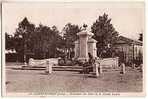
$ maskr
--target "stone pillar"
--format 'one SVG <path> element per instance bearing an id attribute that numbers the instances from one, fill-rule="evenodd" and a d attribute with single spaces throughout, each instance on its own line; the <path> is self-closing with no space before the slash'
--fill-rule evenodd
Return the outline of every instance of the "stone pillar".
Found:
<path id="1" fill-rule="evenodd" d="M 79 52 L 80 50 L 78 60 L 82 61 L 83 62 L 86 60 L 88 60 L 88 47 L 87 42 L 89 37 L 93 35 L 93 33 L 89 32 L 85 30 L 83 31 L 82 31 L 76 34 L 79 36 Z"/>
<path id="2" fill-rule="evenodd" d="M 99 75 L 99 70 L 98 72 L 99 66 L 99 64 L 97 62 L 95 65 L 95 73 L 97 78 Z"/>
<path id="3" fill-rule="evenodd" d="M 140 72 L 143 72 L 143 64 L 140 64 Z"/>
<path id="4" fill-rule="evenodd" d="M 75 54 L 74 58 L 76 58 L 76 60 L 79 56 L 79 41 L 78 40 L 74 42 L 75 44 Z"/>
<path id="5" fill-rule="evenodd" d="M 49 74 L 53 73 L 52 72 L 52 68 L 53 64 L 50 64 L 50 61 L 48 59 L 46 62 L 46 71 L 45 72 Z"/>
<path id="6" fill-rule="evenodd" d="M 132 67 L 134 70 L 135 68 L 135 64 L 133 62 Z"/>
<path id="7" fill-rule="evenodd" d="M 103 73 L 102 68 L 102 67 L 99 63 L 99 73 L 102 74 Z"/>
<path id="8" fill-rule="evenodd" d="M 116 68 L 119 67 L 119 57 L 116 57 Z"/>
<path id="9" fill-rule="evenodd" d="M 92 38 L 89 38 L 87 44 L 88 42 L 88 52 L 92 54 L 90 55 L 93 55 L 94 58 L 97 57 L 97 50 L 96 45 L 97 41 Z"/>
<path id="10" fill-rule="evenodd" d="M 33 66 L 34 64 L 34 60 L 35 59 L 31 58 L 30 57 L 28 66 Z"/>
<path id="11" fill-rule="evenodd" d="M 125 64 L 123 62 L 121 65 L 121 72 L 119 73 L 124 74 L 125 74 Z"/>
<path id="12" fill-rule="evenodd" d="M 102 66 L 100 65 L 100 61 L 98 60 L 96 60 L 95 65 L 93 67 L 93 74 L 94 72 L 96 77 L 100 76 L 101 73 L 102 75 Z"/>

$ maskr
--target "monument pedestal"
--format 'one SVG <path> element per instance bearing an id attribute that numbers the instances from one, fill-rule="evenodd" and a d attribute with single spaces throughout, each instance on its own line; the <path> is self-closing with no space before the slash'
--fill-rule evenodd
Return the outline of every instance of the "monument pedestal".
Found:
<path id="1" fill-rule="evenodd" d="M 79 36 L 79 53 L 78 60 L 82 62 L 88 61 L 89 57 L 88 56 L 88 46 L 87 41 L 88 43 L 88 38 L 92 37 L 93 35 L 94 34 L 85 30 L 82 31 L 76 34 Z"/>

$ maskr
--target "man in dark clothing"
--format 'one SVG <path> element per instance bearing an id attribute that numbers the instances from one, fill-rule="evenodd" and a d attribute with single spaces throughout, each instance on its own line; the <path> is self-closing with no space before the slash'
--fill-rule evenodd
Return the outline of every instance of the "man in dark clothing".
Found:
<path id="1" fill-rule="evenodd" d="M 94 64 L 95 61 L 92 55 L 90 54 L 92 53 L 88 53 L 89 59 L 89 63 L 90 65 Z"/>
<path id="2" fill-rule="evenodd" d="M 87 63 L 85 64 L 84 68 L 87 68 L 85 69 L 86 73 L 92 72 L 93 70 L 93 65 L 95 62 L 95 60 L 91 54 L 92 53 L 88 53 L 89 59 Z"/>

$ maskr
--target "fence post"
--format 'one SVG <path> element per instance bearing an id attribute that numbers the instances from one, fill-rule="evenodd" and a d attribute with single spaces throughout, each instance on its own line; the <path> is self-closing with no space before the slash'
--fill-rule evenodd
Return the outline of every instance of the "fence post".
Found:
<path id="1" fill-rule="evenodd" d="M 46 73 L 51 74 L 52 72 L 52 65 L 54 64 L 50 64 L 50 61 L 48 60 L 46 60 Z"/>
<path id="2" fill-rule="evenodd" d="M 102 74 L 103 73 L 101 64 L 99 62 L 99 73 Z"/>
<path id="3" fill-rule="evenodd" d="M 28 64 L 28 66 L 33 66 L 34 62 L 34 59 L 32 58 L 30 58 Z"/>
<path id="4" fill-rule="evenodd" d="M 134 63 L 132 65 L 133 70 L 134 68 L 135 70 L 135 66 L 136 67 Z"/>
<path id="5" fill-rule="evenodd" d="M 119 67 L 119 57 L 116 57 L 116 68 Z"/>
<path id="6" fill-rule="evenodd" d="M 125 74 L 125 64 L 123 63 L 121 63 L 121 72 L 119 73 L 124 74 Z"/>
<path id="7" fill-rule="evenodd" d="M 99 68 L 98 63 L 95 63 L 95 67 L 96 77 L 100 76 L 99 75 L 99 71 L 98 70 Z"/>
<path id="8" fill-rule="evenodd" d="M 140 72 L 143 72 L 143 64 L 140 64 Z"/>

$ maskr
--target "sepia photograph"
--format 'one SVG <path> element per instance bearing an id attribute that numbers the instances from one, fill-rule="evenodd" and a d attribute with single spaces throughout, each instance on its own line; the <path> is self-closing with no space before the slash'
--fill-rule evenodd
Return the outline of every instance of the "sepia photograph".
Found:
<path id="1" fill-rule="evenodd" d="M 2 2 L 2 53 L 2 90 L 3 96 L 88 96 L 140 96 L 145 96 L 145 74 L 144 67 L 145 69 L 144 60 L 144 38 L 145 30 L 145 3 L 136 1 L 134 2 L 117 2 L 113 1 L 111 2 L 29 2 Z"/>

